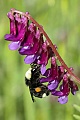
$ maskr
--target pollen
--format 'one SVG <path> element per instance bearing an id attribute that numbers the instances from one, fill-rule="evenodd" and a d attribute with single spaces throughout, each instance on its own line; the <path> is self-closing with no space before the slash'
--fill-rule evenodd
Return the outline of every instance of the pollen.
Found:
<path id="1" fill-rule="evenodd" d="M 42 88 L 39 87 L 35 88 L 36 93 L 37 92 L 40 92 L 42 90 L 40 89 Z"/>

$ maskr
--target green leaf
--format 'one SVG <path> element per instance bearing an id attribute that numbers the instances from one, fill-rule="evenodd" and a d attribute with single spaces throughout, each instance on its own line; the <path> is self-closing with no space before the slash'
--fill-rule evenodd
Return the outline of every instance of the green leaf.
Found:
<path id="1" fill-rule="evenodd" d="M 78 99 L 80 100 L 80 94 L 77 94 Z"/>
<path id="2" fill-rule="evenodd" d="M 80 112 L 80 106 L 79 106 L 75 104 L 73 105 L 76 110 Z"/>
<path id="3" fill-rule="evenodd" d="M 79 115 L 75 115 L 74 113 L 73 117 L 78 120 L 80 120 L 80 116 Z"/>

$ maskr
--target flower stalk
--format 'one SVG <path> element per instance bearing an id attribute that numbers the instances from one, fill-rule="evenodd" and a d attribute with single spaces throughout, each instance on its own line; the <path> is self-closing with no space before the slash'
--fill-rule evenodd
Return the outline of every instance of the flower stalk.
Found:
<path id="1" fill-rule="evenodd" d="M 61 64 L 64 68 L 65 69 L 66 69 L 68 73 L 76 79 L 76 82 L 80 84 L 80 78 L 77 77 L 70 69 L 69 67 L 68 69 L 68 67 L 65 63 L 64 61 L 59 54 L 56 48 L 55 47 L 55 46 L 51 41 L 49 37 L 45 31 L 44 30 L 42 26 L 38 24 L 39 23 L 35 20 L 34 19 L 30 14 L 26 14 L 17 10 L 13 9 L 10 10 L 14 13 L 15 13 L 15 12 L 25 16 L 26 17 L 34 23 L 39 29 L 43 34 L 48 42 L 50 47 L 51 47 L 57 58 L 60 62 Z"/>
<path id="2" fill-rule="evenodd" d="M 44 96 L 43 95 L 42 92 L 45 95 L 47 95 L 47 89 L 52 95 L 57 96 L 58 96 L 58 102 L 62 103 L 60 104 L 65 104 L 68 100 L 68 96 L 70 92 L 74 95 L 75 95 L 78 90 L 78 86 L 76 85 L 72 79 L 73 76 L 80 85 L 80 79 L 72 72 L 72 68 L 68 68 L 64 61 L 58 53 L 56 45 L 53 44 L 47 34 L 44 30 L 42 26 L 37 23 L 34 19 L 28 12 L 24 13 L 14 9 L 11 9 L 11 10 L 7 15 L 10 21 L 10 33 L 5 35 L 4 38 L 9 41 L 11 41 L 11 43 L 9 45 L 9 49 L 12 50 L 18 50 L 19 54 L 22 55 L 26 55 L 25 59 L 24 60 L 25 64 L 30 64 L 31 68 L 30 74 L 32 74 L 30 80 L 31 83 L 28 85 L 34 87 L 29 90 L 34 89 L 35 94 L 31 93 L 35 96 L 40 97 Z M 40 94 L 35 91 L 35 86 L 39 88 L 42 86 L 43 86 L 43 87 L 42 91 L 39 91 L 42 95 L 40 96 L 39 96 Z M 48 62 L 50 59 L 50 67 L 46 69 Z M 46 89 L 44 90 L 44 84 L 42 83 L 46 83 L 47 81 Z M 60 63 L 60 65 L 56 62 L 59 61 Z M 35 82 L 34 86 L 30 84 L 34 84 L 32 83 Z M 45 40 L 44 41 L 44 36 L 47 39 Z M 38 84 L 35 83 L 39 82 L 38 83 Z M 28 77 L 27 75 L 26 77 Z"/>

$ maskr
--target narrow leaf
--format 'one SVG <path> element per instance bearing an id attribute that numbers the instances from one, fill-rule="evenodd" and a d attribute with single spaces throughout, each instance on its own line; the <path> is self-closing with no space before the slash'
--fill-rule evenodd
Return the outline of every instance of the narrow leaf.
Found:
<path id="1" fill-rule="evenodd" d="M 79 115 L 75 115 L 74 113 L 73 117 L 77 120 L 80 120 L 80 116 Z"/>
<path id="2" fill-rule="evenodd" d="M 80 112 L 80 106 L 79 106 L 75 104 L 73 105 L 76 110 Z"/>

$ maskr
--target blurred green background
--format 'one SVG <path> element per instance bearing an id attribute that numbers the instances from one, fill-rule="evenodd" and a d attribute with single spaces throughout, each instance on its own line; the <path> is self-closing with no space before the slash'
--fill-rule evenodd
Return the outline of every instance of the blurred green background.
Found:
<path id="1" fill-rule="evenodd" d="M 34 103 L 32 102 L 29 91 L 24 82 L 24 77 L 26 70 L 30 67 L 24 63 L 24 57 L 19 55 L 20 54 L 16 51 L 9 51 L 8 46 L 9 42 L 5 41 L 4 39 L 4 35 L 9 32 L 9 21 L 6 15 L 10 10 L 12 8 L 14 8 L 24 12 L 28 11 L 34 18 L 37 21 L 42 25 L 54 44 L 58 45 L 58 50 L 60 54 L 66 63 L 70 68 L 71 65 L 74 69 L 74 73 L 79 77 L 80 77 L 80 0 L 29 0 L 0 0 L 0 120 L 75 120 L 75 118 L 73 118 L 73 114 L 76 113 L 75 108 L 74 110 L 73 104 L 80 104 L 79 99 L 78 101 L 77 95 L 73 96 L 70 93 L 68 103 L 64 105 L 60 105 L 55 97 L 51 96 L 48 97 L 44 99 L 40 99 L 36 98 L 36 102 Z"/>

